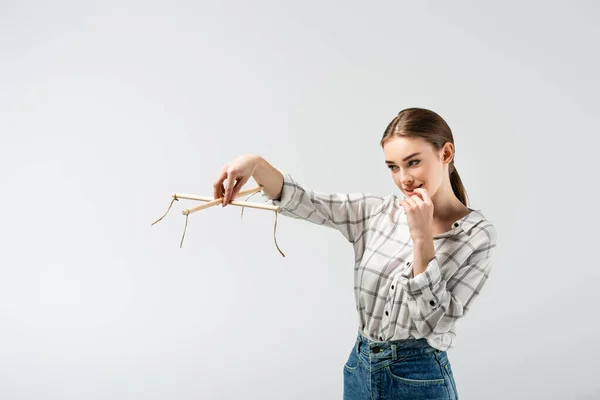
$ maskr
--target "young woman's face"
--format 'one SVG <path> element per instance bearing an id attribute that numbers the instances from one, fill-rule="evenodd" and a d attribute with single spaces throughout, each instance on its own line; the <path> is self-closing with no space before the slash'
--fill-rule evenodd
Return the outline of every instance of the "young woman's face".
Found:
<path id="1" fill-rule="evenodd" d="M 383 147 L 386 163 L 391 172 L 392 177 L 395 183 L 401 190 L 405 196 L 409 197 L 416 193 L 411 192 L 418 187 L 425 188 L 430 196 L 433 197 L 437 190 L 443 183 L 443 179 L 448 170 L 448 164 L 451 158 L 446 162 L 443 161 L 442 155 L 445 148 L 447 154 L 449 142 L 443 149 L 438 152 L 429 143 L 424 140 L 419 138 L 401 137 L 392 137 L 385 143 Z"/>

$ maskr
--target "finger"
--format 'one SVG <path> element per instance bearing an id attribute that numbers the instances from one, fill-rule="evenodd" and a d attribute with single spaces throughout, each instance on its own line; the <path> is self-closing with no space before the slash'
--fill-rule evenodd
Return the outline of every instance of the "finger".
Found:
<path id="1" fill-rule="evenodd" d="M 249 177 L 244 177 L 239 180 L 238 180 L 233 189 L 232 194 L 232 199 L 234 199 L 238 196 L 237 195 L 241 189 L 246 183 L 249 179 Z"/>
<path id="2" fill-rule="evenodd" d="M 223 204 L 223 208 L 224 207 L 230 202 L 233 189 L 235 185 L 235 179 L 236 173 L 234 172 L 230 172 L 227 177 L 227 187 L 225 193 Z"/>
<path id="3" fill-rule="evenodd" d="M 402 199 L 401 204 L 405 210 L 410 210 L 411 208 L 410 204 L 405 200 L 403 200 Z"/>
<path id="4" fill-rule="evenodd" d="M 424 204 L 424 202 L 417 194 L 411 196 L 411 200 L 413 200 L 416 204 L 418 206 Z"/>
<path id="5" fill-rule="evenodd" d="M 413 199 L 411 198 L 413 197 L 407 197 L 406 199 L 405 197 L 405 201 L 412 207 L 410 208 L 415 207 L 417 206 L 417 205 Z"/>
<path id="6" fill-rule="evenodd" d="M 223 169 L 217 179 L 213 185 L 213 191 L 214 197 L 215 199 L 222 198 L 224 193 L 224 190 L 223 183 L 227 176 L 227 172 L 226 169 Z"/>
<path id="7" fill-rule="evenodd" d="M 428 204 L 432 204 L 432 201 L 427 190 L 428 189 L 420 188 L 416 188 L 415 191 L 419 193 L 422 197 L 425 203 Z"/>

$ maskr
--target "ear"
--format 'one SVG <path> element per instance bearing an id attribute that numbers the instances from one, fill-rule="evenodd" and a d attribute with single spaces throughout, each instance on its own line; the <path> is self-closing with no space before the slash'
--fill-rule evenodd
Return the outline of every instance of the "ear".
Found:
<path id="1" fill-rule="evenodd" d="M 440 149 L 441 159 L 442 163 L 447 164 L 449 164 L 454 158 L 454 145 L 450 142 L 446 142 L 441 150 Z"/>

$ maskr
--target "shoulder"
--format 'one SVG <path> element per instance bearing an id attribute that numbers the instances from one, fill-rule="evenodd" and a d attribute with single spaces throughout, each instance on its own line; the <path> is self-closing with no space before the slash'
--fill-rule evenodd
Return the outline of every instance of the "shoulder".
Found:
<path id="1" fill-rule="evenodd" d="M 387 215 L 393 219 L 397 218 L 399 214 L 404 214 L 404 209 L 401 204 L 402 198 L 400 198 L 394 194 L 389 194 L 387 195 L 381 195 L 383 196 L 375 195 L 373 196 L 374 200 L 373 203 L 374 205 L 371 211 L 371 216 L 380 215 Z"/>
<path id="2" fill-rule="evenodd" d="M 498 232 L 496 227 L 493 222 L 486 218 L 482 210 L 474 209 L 462 224 L 467 234 L 469 244 L 473 251 L 472 256 L 479 257 L 479 256 L 490 257 L 497 246 Z"/>

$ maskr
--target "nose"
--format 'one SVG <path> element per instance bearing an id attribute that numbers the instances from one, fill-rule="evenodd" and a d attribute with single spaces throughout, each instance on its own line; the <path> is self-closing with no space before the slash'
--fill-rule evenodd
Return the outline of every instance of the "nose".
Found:
<path id="1" fill-rule="evenodd" d="M 414 179 L 410 176 L 406 175 L 401 175 L 400 179 L 401 183 L 405 186 L 409 186 L 412 184 L 413 180 Z"/>

